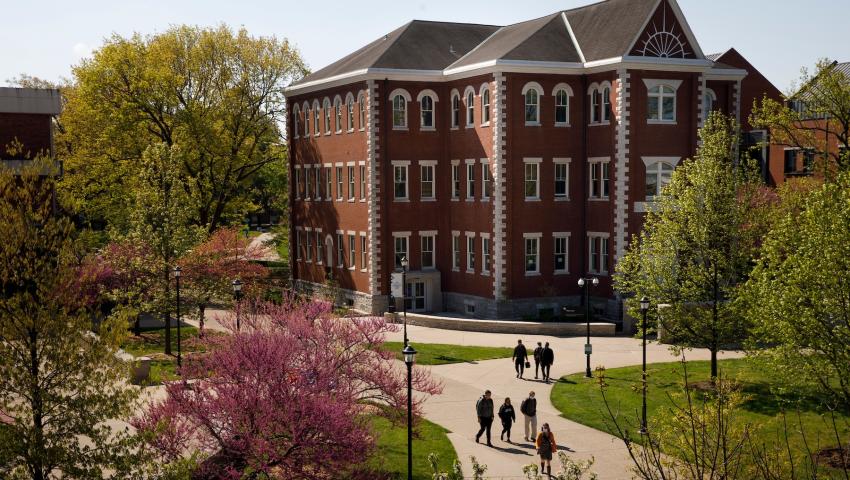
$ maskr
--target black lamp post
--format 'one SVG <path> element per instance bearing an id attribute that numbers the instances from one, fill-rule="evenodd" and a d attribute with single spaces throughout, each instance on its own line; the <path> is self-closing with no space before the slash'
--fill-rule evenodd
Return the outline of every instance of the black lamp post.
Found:
<path id="1" fill-rule="evenodd" d="M 642 370 L 642 416 L 640 432 L 642 434 L 647 434 L 647 403 L 646 399 L 647 395 L 646 356 L 646 347 L 647 315 L 650 302 L 647 296 L 643 296 L 640 301 L 640 308 L 642 315 Z"/>
<path id="2" fill-rule="evenodd" d="M 237 332 L 239 332 L 241 327 L 240 322 L 240 302 L 242 294 L 242 282 L 237 278 L 232 281 L 232 286 L 236 303 L 236 316 Z"/>
<path id="3" fill-rule="evenodd" d="M 178 368 L 182 366 L 181 343 L 181 324 L 180 301 L 180 280 L 182 272 L 180 266 L 174 266 L 173 272 L 176 282 L 176 303 L 177 325 L 177 362 Z"/>
<path id="4" fill-rule="evenodd" d="M 407 257 L 405 256 L 400 259 L 400 263 L 402 267 L 403 307 L 404 336 L 404 345 L 407 346 L 408 344 L 407 328 L 406 311 L 406 304 L 408 296 L 407 286 L 406 281 L 406 275 L 409 263 Z"/>
<path id="5" fill-rule="evenodd" d="M 587 328 L 587 340 L 585 345 L 586 363 L 586 378 L 592 378 L 591 365 L 591 359 L 592 347 L 590 341 L 590 315 L 589 292 L 589 286 L 598 286 L 599 282 L 598 278 L 594 277 L 583 277 L 578 279 L 578 285 L 584 289 L 585 312 L 585 316 Z"/>
<path id="6" fill-rule="evenodd" d="M 412 367 L 414 363 L 417 352 L 411 345 L 406 344 L 402 351 L 405 363 L 407 367 L 407 386 L 408 408 L 408 417 L 407 422 L 408 434 L 407 438 L 408 442 L 408 459 L 408 480 L 412 480 L 413 463 L 412 454 Z"/>

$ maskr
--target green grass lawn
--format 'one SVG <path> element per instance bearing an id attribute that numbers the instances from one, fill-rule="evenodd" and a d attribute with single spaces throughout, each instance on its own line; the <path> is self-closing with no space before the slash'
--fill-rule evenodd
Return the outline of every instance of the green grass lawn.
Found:
<path id="1" fill-rule="evenodd" d="M 513 348 L 501 347 L 466 346 L 446 344 L 412 344 L 417 351 L 416 363 L 422 365 L 437 365 L 503 358 L 511 358 Z M 402 359 L 401 351 L 403 347 L 403 342 L 386 342 L 383 346 L 384 350 L 392 351 L 396 353 L 397 358 Z"/>
<path id="2" fill-rule="evenodd" d="M 375 454 L 369 462 L 369 467 L 379 471 L 389 474 L 391 479 L 406 479 L 407 467 L 407 432 L 406 425 L 394 426 L 384 417 L 372 416 L 370 421 L 376 435 L 377 447 Z M 439 456 L 441 467 L 447 471 L 457 455 L 447 435 L 448 431 L 441 427 L 424 419 L 421 419 L 413 439 L 413 459 L 414 479 L 421 480 L 430 480 L 432 476 L 428 460 L 428 455 L 433 452 Z"/>
<path id="3" fill-rule="evenodd" d="M 131 333 L 121 346 L 124 351 L 137 357 L 142 356 L 153 356 L 151 363 L 150 385 L 157 385 L 165 381 L 175 380 L 179 378 L 176 374 L 177 332 L 176 326 L 172 326 L 171 336 L 172 354 L 169 358 L 164 356 L 165 342 L 165 327 L 143 328 L 140 336 L 136 336 Z M 198 332 L 197 328 L 190 326 L 181 326 L 181 352 L 185 355 L 199 350 L 197 339 Z M 206 331 L 207 335 L 218 333 Z"/>
<path id="4" fill-rule="evenodd" d="M 768 444 L 776 444 L 782 429 L 781 409 L 786 409 L 790 433 L 790 442 L 793 447 L 803 448 L 803 439 L 797 431 L 797 410 L 810 445 L 832 446 L 836 443 L 828 417 L 823 415 L 817 395 L 811 392 L 783 388 L 775 379 L 775 375 L 761 368 L 752 360 L 744 358 L 719 361 L 720 375 L 739 383 L 745 399 L 736 412 L 738 421 L 750 424 L 757 439 Z M 611 431 L 605 421 L 609 418 L 602 401 L 597 379 L 586 379 L 582 373 L 562 377 L 553 388 L 551 400 L 564 417 L 603 431 Z M 619 413 L 631 430 L 635 431 L 640 412 L 642 399 L 640 388 L 641 366 L 605 370 L 606 394 L 613 411 Z M 682 392 L 682 366 L 680 362 L 648 365 L 647 415 L 652 429 L 652 419 L 669 413 L 672 407 L 668 394 Z M 709 380 L 710 364 L 706 361 L 691 361 L 687 363 L 689 383 Z M 842 436 L 845 443 L 850 437 L 849 416 L 840 416 Z"/>

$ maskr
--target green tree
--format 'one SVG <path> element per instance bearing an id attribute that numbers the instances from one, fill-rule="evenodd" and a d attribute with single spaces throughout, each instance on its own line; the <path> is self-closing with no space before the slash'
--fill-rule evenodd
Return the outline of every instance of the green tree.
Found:
<path id="1" fill-rule="evenodd" d="M 850 78 L 834 67 L 836 63 L 821 59 L 817 65 L 815 73 L 811 74 L 804 68 L 799 81 L 801 88 L 788 96 L 798 108 L 791 108 L 783 103 L 767 98 L 755 103 L 749 122 L 756 128 L 770 129 L 772 143 L 796 148 L 812 150 L 821 162 L 818 168 L 831 176 L 831 166 L 836 165 L 840 171 L 850 170 Z M 839 149 L 835 148 L 831 141 L 837 141 Z"/>
<path id="2" fill-rule="evenodd" d="M 178 26 L 156 35 L 123 37 L 114 35 L 90 58 L 74 68 L 72 89 L 61 119 L 66 130 L 57 143 L 69 147 L 62 153 L 66 168 L 65 190 L 79 200 L 87 218 L 124 230 L 129 224 L 132 186 L 127 180 L 133 178 L 141 155 L 150 143 L 179 144 L 183 152 L 181 175 L 192 179 L 191 200 L 194 209 L 191 221 L 212 232 L 220 226 L 242 218 L 252 207 L 251 189 L 254 177 L 270 164 L 281 161 L 284 149 L 280 126 L 286 117 L 283 87 L 307 72 L 299 53 L 287 41 L 269 37 L 252 37 L 243 28 L 235 32 L 227 27 L 205 28 Z"/>
<path id="3" fill-rule="evenodd" d="M 201 237 L 199 230 L 191 226 L 189 220 L 192 213 L 188 192 L 192 187 L 181 177 L 182 151 L 177 147 L 162 143 L 149 146 L 143 154 L 138 177 L 132 184 L 135 195 L 130 223 L 130 238 L 142 244 L 148 245 L 160 275 L 155 304 L 156 310 L 161 315 L 166 327 L 165 334 L 165 354 L 171 354 L 171 327 L 170 308 L 174 303 L 171 297 L 172 269 L 176 266 L 176 260 L 184 255 Z"/>
<path id="4" fill-rule="evenodd" d="M 783 373 L 783 378 L 820 388 L 826 397 L 850 409 L 850 273 L 850 171 L 840 175 L 835 183 L 826 183 L 805 198 L 802 209 L 779 208 L 780 215 L 765 241 L 760 256 L 749 280 L 745 286 L 741 301 L 754 323 L 752 352 L 773 362 Z M 792 197 L 791 202 L 796 203 L 800 198 Z"/>
<path id="5" fill-rule="evenodd" d="M 115 356 L 125 327 L 122 318 L 112 317 L 101 320 L 92 333 L 94 314 L 82 286 L 87 283 L 78 267 L 81 253 L 77 247 L 73 223 L 54 206 L 54 186 L 50 161 L 37 161 L 16 175 L 0 168 L 0 232 L 4 233 L 0 247 L 0 416 L 5 424 L 0 431 L 0 477 L 41 479 L 72 478 L 102 478 L 106 468 L 121 474 L 132 465 L 134 438 L 123 431 L 110 428 L 106 420 L 128 416 L 137 391 L 126 385 L 127 367 Z"/>
<path id="6" fill-rule="evenodd" d="M 615 284 L 616 291 L 628 296 L 627 305 L 632 315 L 638 317 L 637 298 L 648 296 L 654 304 L 666 304 L 661 325 L 669 340 L 677 346 L 707 348 L 711 353 L 711 376 L 717 377 L 717 353 L 725 344 L 743 341 L 746 334 L 746 322 L 733 303 L 738 285 L 746 279 L 757 235 L 754 229 L 747 228 L 752 210 L 750 206 L 759 189 L 750 170 L 735 164 L 736 127 L 733 120 L 714 112 L 700 132 L 701 144 L 694 159 L 686 161 L 674 171 L 670 182 L 647 214 L 643 230 L 631 244 L 624 258 L 618 263 Z"/>

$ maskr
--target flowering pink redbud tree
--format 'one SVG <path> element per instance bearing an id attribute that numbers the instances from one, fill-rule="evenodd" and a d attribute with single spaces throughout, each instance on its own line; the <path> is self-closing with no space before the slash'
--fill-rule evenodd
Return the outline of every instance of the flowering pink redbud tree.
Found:
<path id="1" fill-rule="evenodd" d="M 333 315 L 330 303 L 300 300 L 288 295 L 282 304 L 255 304 L 243 314 L 241 330 L 230 335 L 208 338 L 208 353 L 191 357 L 181 371 L 184 380 L 166 384 L 167 396 L 134 422 L 137 427 L 149 433 L 150 445 L 166 461 L 173 461 L 193 450 L 199 451 L 204 459 L 195 473 L 198 478 L 229 479 L 248 477 L 265 477 L 292 480 L 349 478 L 373 451 L 374 443 L 368 424 L 368 414 L 384 415 L 397 422 L 406 418 L 406 372 L 403 364 L 393 359 L 393 354 L 380 349 L 386 334 L 397 328 L 376 317 L 343 318 Z M 440 393 L 441 387 L 424 369 L 413 368 L 414 413 L 421 411 L 422 402 L 429 396 Z M 221 321 L 225 325 L 234 325 L 234 320 Z"/>

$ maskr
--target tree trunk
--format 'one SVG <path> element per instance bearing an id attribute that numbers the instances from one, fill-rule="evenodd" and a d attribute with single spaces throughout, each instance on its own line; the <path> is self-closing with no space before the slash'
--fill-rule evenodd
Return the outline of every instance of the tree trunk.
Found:
<path id="1" fill-rule="evenodd" d="M 200 303 L 198 307 L 199 309 L 199 337 L 203 337 L 204 329 L 205 303 Z"/>
<path id="2" fill-rule="evenodd" d="M 163 318 L 165 325 L 165 347 L 164 352 L 167 356 L 171 354 L 171 323 L 169 307 L 170 299 L 170 285 L 169 270 L 166 265 L 164 272 L 165 287 L 164 292 Z"/>
<path id="3" fill-rule="evenodd" d="M 715 382 L 718 375 L 717 358 L 717 347 L 713 346 L 710 351 L 711 353 L 710 367 L 711 369 L 711 380 L 713 384 Z"/>
<path id="4" fill-rule="evenodd" d="M 30 359 L 31 363 L 30 368 L 31 382 L 31 401 L 34 435 L 35 433 L 34 443 L 33 447 L 30 451 L 31 472 L 34 480 L 44 480 L 44 467 L 43 462 L 45 454 L 43 433 L 43 403 L 39 375 L 40 370 L 39 367 L 40 363 L 38 353 L 38 332 L 34 329 L 29 329 L 30 345 Z"/>

